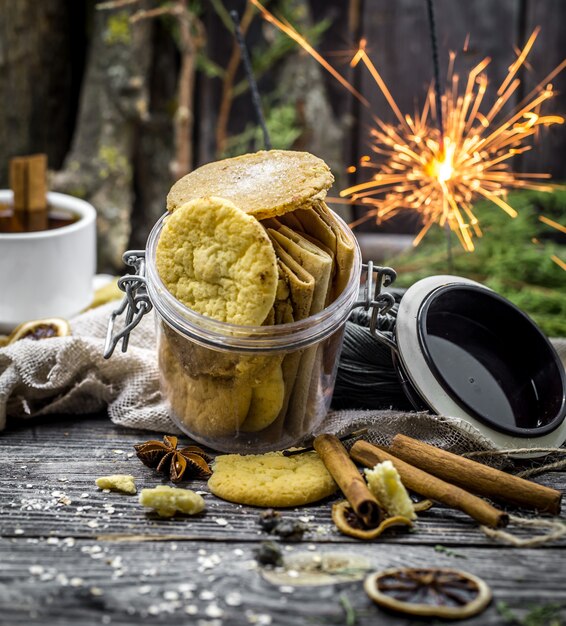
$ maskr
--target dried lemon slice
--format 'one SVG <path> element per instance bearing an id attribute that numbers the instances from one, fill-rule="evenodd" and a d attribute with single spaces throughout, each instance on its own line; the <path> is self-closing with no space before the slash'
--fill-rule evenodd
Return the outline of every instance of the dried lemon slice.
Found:
<path id="1" fill-rule="evenodd" d="M 413 525 L 411 521 L 405 517 L 399 515 L 383 519 L 378 526 L 373 528 L 367 527 L 361 519 L 356 514 L 347 500 L 343 500 L 333 505 L 332 510 L 332 519 L 339 531 L 344 534 L 358 539 L 369 540 L 377 538 L 387 529 L 394 526 L 406 526 L 410 527 Z"/>
<path id="2" fill-rule="evenodd" d="M 38 340 L 50 338 L 67 336 L 71 334 L 70 326 L 67 320 L 59 318 L 51 318 L 47 319 L 37 320 L 22 323 L 15 328 L 9 337 L 8 343 L 12 343 L 25 338 L 34 340 Z"/>
<path id="3" fill-rule="evenodd" d="M 180 301 L 194 311 L 220 321 L 241 325 L 261 325 L 273 306 L 276 294 L 278 275 L 275 253 L 267 235 L 257 220 L 223 198 L 209 197 L 196 199 L 183 205 L 167 218 L 159 239 L 156 257 L 157 270 L 168 290 Z"/>
<path id="4" fill-rule="evenodd" d="M 492 595 L 489 586 L 481 579 L 466 572 L 451 569 L 429 568 L 395 568 L 372 574 L 364 582 L 365 591 L 374 602 L 387 609 L 414 615 L 429 616 L 452 619 L 464 619 L 477 614 L 484 610 L 491 600 Z"/>

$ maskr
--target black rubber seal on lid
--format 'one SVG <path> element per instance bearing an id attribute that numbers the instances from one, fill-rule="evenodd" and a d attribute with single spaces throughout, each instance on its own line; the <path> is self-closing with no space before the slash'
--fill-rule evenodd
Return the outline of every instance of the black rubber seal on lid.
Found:
<path id="1" fill-rule="evenodd" d="M 542 436 L 556 429 L 566 417 L 566 377 L 560 359 L 549 341 L 528 316 L 514 305 L 494 292 L 476 285 L 447 285 L 434 290 L 422 303 L 417 318 L 417 326 L 419 343 L 427 364 L 436 379 L 453 401 L 474 418 L 500 432 L 520 437 Z"/>

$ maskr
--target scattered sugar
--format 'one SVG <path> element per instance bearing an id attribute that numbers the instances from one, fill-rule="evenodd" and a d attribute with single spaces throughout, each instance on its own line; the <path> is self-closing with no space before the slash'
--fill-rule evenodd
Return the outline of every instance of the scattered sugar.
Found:
<path id="1" fill-rule="evenodd" d="M 261 626 L 269 626 L 272 622 L 272 617 L 268 614 L 259 614 L 254 612 L 248 609 L 245 613 L 246 618 L 249 624 L 257 624 Z"/>
<path id="2" fill-rule="evenodd" d="M 229 606 L 236 607 L 240 606 L 242 603 L 242 597 L 240 593 L 236 591 L 232 592 L 230 592 L 226 595 L 225 599 L 225 603 Z"/>
<path id="3" fill-rule="evenodd" d="M 205 609 L 205 613 L 208 617 L 217 618 L 222 617 L 224 614 L 224 610 L 215 603 L 210 603 Z"/>
<path id="4" fill-rule="evenodd" d="M 203 590 L 199 595 L 200 600 L 208 601 L 212 600 L 215 598 L 215 594 L 211 591 L 207 590 Z"/>
<path id="5" fill-rule="evenodd" d="M 178 600 L 179 598 L 179 593 L 175 591 L 165 591 L 163 595 L 164 599 L 167 600 L 171 601 Z"/>

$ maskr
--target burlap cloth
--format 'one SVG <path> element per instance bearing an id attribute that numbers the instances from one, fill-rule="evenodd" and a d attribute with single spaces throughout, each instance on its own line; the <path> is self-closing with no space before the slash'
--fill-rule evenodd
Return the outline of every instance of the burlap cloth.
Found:
<path id="1" fill-rule="evenodd" d="M 0 350 L 0 429 L 4 429 L 8 418 L 28 418 L 53 414 L 79 415 L 107 410 L 111 421 L 121 426 L 168 433 L 180 432 L 168 415 L 167 406 L 160 392 L 156 355 L 153 313 L 146 316 L 131 335 L 127 354 L 118 349 L 108 361 L 102 357 L 108 319 L 117 302 L 113 302 L 71 319 L 72 336 L 40 341 L 19 341 Z M 386 445 L 395 434 L 400 432 L 459 453 L 491 449 L 492 445 L 474 428 L 459 419 L 404 411 L 344 410 L 331 412 L 324 424 L 324 431 L 340 434 L 362 427 L 370 427 L 370 439 Z M 554 340 L 563 361 L 566 361 L 566 340 Z"/>

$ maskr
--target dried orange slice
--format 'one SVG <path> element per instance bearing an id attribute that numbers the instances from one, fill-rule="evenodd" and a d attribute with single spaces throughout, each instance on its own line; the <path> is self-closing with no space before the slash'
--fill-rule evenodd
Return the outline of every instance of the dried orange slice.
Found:
<path id="1" fill-rule="evenodd" d="M 48 319 L 36 320 L 22 323 L 14 329 L 9 338 L 9 344 L 25 338 L 27 339 L 38 340 L 50 338 L 67 336 L 71 334 L 71 329 L 67 320 L 59 318 L 50 318 Z"/>
<path id="2" fill-rule="evenodd" d="M 388 517 L 382 520 L 377 527 L 373 528 L 367 527 L 361 519 L 356 514 L 347 500 L 343 500 L 333 505 L 332 510 L 332 519 L 340 532 L 347 535 L 360 539 L 371 540 L 381 535 L 384 531 L 393 526 L 412 526 L 412 522 L 408 518 L 401 516 Z"/>
<path id="3" fill-rule="evenodd" d="M 413 615 L 437 617 L 451 619 L 464 619 L 480 613 L 488 606 L 492 596 L 490 588 L 482 579 L 466 572 L 451 569 L 429 568 L 395 568 L 372 574 L 366 578 L 364 585 L 365 591 L 372 600 L 384 608 L 399 612 Z"/>

